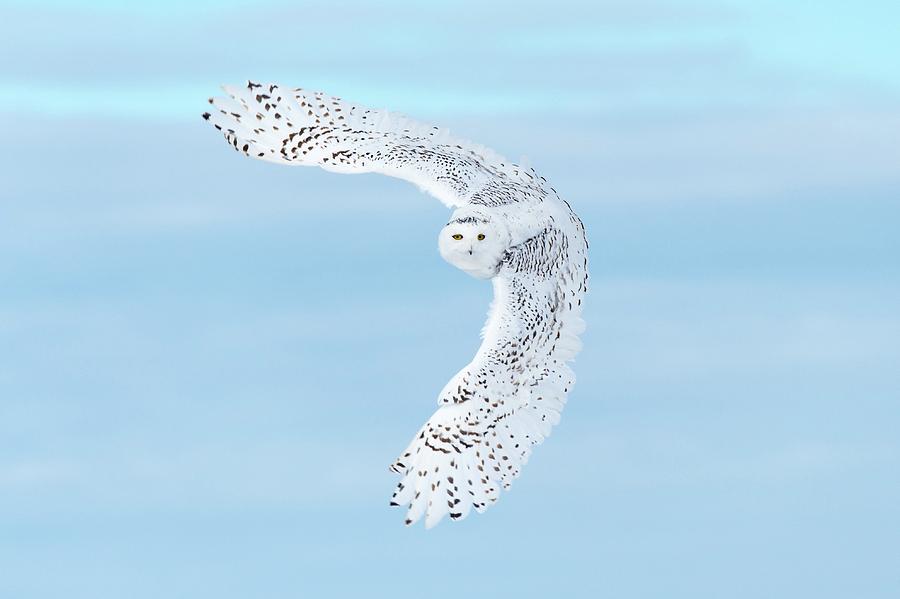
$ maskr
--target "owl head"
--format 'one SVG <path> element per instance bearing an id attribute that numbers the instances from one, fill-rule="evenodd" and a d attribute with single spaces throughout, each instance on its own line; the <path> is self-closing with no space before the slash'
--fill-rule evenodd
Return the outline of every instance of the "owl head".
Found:
<path id="1" fill-rule="evenodd" d="M 488 210 L 483 208 L 461 208 L 453 213 L 449 222 L 441 231 L 438 244 L 440 253 L 444 260 L 476 278 L 486 279 L 491 278 L 497 274 L 500 262 L 509 246 L 510 238 L 508 229 L 500 219 L 494 218 Z"/>

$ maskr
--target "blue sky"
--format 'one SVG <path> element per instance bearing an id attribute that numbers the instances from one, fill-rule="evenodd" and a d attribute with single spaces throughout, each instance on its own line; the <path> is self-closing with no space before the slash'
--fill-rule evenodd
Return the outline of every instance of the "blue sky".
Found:
<path id="1" fill-rule="evenodd" d="M 0 113 L 5 127 L 0 195 L 0 597 L 164 597 L 457 596 L 462 588 L 496 596 L 886 598 L 900 593 L 900 312 L 900 77 L 897 73 L 897 3 L 641 2 L 441 4 L 186 2 L 0 2 Z M 319 88 L 371 105 L 400 109 L 533 164 L 581 214 L 590 236 L 593 280 L 584 350 L 575 365 L 579 380 L 558 428 L 534 456 L 511 492 L 486 514 L 432 529 L 405 529 L 387 502 L 395 480 L 386 467 L 429 414 L 444 382 L 472 356 L 491 290 L 440 261 L 434 239 L 448 211 L 410 185 L 374 176 L 349 177 L 253 162 L 229 150 L 198 116 L 218 84 L 250 77 Z"/>

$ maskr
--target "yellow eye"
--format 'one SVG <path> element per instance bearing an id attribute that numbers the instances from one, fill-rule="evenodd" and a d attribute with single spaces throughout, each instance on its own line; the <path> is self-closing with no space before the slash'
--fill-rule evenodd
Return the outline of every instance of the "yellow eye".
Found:
<path id="1" fill-rule="evenodd" d="M 459 240 L 463 239 L 463 235 L 459 234 L 453 234 L 451 237 L 455 240 Z"/>
<path id="2" fill-rule="evenodd" d="M 477 236 L 477 239 L 480 241 L 485 239 L 485 235 L 481 233 L 480 232 Z"/>

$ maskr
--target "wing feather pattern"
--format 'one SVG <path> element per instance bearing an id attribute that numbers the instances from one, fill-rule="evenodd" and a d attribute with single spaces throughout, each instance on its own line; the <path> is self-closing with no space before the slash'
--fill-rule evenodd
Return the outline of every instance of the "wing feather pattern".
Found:
<path id="1" fill-rule="evenodd" d="M 284 88 L 278 85 L 248 82 L 246 86 L 222 86 L 228 96 L 209 98 L 212 109 L 202 115 L 222 132 L 230 145 L 247 156 L 276 163 L 319 167 L 341 173 L 380 173 L 413 182 L 451 208 L 465 205 L 488 184 L 529 189 L 536 198 L 542 183 L 532 170 L 515 165 L 486 147 L 450 136 L 448 130 L 417 122 L 397 113 L 366 108 L 320 92 Z M 517 193 L 504 196 L 509 201 L 519 201 L 530 194 Z"/>
<path id="2" fill-rule="evenodd" d="M 530 457 L 532 448 L 543 441 L 557 422 L 576 377 L 568 365 L 580 348 L 579 335 L 585 330 L 580 308 L 587 289 L 586 248 L 581 223 L 573 214 L 569 229 L 547 228 L 539 235 L 509 250 L 498 275 L 494 278 L 495 300 L 487 322 L 483 343 L 473 361 L 448 382 L 439 399 L 440 406 L 390 468 L 402 476 L 390 504 L 407 506 L 406 524 L 412 524 L 424 516 L 426 527 L 432 527 L 447 513 L 453 519 L 464 519 L 472 509 L 481 513 L 499 498 L 500 489 L 508 489 Z"/>

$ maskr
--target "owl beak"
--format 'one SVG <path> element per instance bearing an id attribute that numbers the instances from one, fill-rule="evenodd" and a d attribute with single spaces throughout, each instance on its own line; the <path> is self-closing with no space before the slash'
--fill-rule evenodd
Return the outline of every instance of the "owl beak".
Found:
<path id="1" fill-rule="evenodd" d="M 468 250 L 469 255 L 472 255 L 473 253 L 473 247 L 469 247 L 471 248 Z"/>

